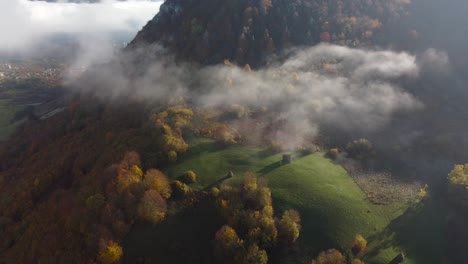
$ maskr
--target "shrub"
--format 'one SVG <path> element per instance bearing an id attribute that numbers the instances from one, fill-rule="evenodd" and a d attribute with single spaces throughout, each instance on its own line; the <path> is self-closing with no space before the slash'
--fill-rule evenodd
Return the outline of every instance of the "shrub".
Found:
<path id="1" fill-rule="evenodd" d="M 371 142 L 366 139 L 359 139 L 353 141 L 347 144 L 346 151 L 347 152 L 349 157 L 358 160 L 360 160 L 364 161 L 370 158 L 375 155 L 375 153 L 373 149 L 373 144 L 372 146 Z"/>
<path id="2" fill-rule="evenodd" d="M 167 157 L 170 162 L 174 162 L 177 161 L 178 156 L 176 151 L 171 150 L 171 152 L 170 150 L 167 154 Z"/>
<path id="3" fill-rule="evenodd" d="M 365 251 L 367 245 L 367 241 L 365 239 L 362 235 L 358 234 L 359 235 L 356 235 L 353 241 L 352 246 L 351 248 L 354 254 L 356 255 Z"/>
<path id="4" fill-rule="evenodd" d="M 157 191 L 153 190 L 149 190 L 145 192 L 145 193 L 138 206 L 137 212 L 139 217 L 144 220 L 148 221 L 154 224 L 159 223 L 165 217 L 167 210 L 167 206 L 166 202 L 162 196 Z"/>
<path id="5" fill-rule="evenodd" d="M 329 158 L 333 160 L 336 160 L 338 158 L 339 152 L 338 148 L 332 148 L 330 149 L 329 149 L 326 155 Z"/>
<path id="6" fill-rule="evenodd" d="M 182 198 L 186 196 L 190 191 L 190 187 L 180 181 L 176 180 L 171 183 L 172 191 L 173 196 L 177 198 Z"/>
<path id="7" fill-rule="evenodd" d="M 196 174 L 192 171 L 190 170 L 185 172 L 184 172 L 181 178 L 182 182 L 184 182 L 186 184 L 191 184 L 196 182 L 197 178 Z"/>
<path id="8" fill-rule="evenodd" d="M 319 151 L 319 147 L 318 147 L 315 145 L 312 144 L 307 146 L 302 146 L 298 148 L 298 152 L 299 150 L 302 155 L 309 155 L 315 153 Z"/>
<path id="9" fill-rule="evenodd" d="M 429 195 L 429 187 L 426 183 L 425 186 L 419 189 L 418 195 L 419 199 L 422 199 L 420 200 L 427 198 Z"/>
<path id="10" fill-rule="evenodd" d="M 214 187 L 211 189 L 211 195 L 212 193 L 213 197 L 217 198 L 219 196 L 220 192 L 220 190 L 218 188 Z"/>

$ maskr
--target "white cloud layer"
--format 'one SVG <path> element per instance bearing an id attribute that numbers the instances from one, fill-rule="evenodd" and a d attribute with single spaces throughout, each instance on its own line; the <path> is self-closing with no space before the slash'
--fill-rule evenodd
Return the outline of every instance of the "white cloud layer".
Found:
<path id="1" fill-rule="evenodd" d="M 389 123 L 395 113 L 414 111 L 423 108 L 423 104 L 409 92 L 400 86 L 401 81 L 407 79 L 417 79 L 422 73 L 422 66 L 415 56 L 404 52 L 365 50 L 329 45 L 318 46 L 296 50 L 288 59 L 253 72 L 245 72 L 242 68 L 219 65 L 200 68 L 185 64 L 176 64 L 164 49 L 157 46 L 126 53 L 106 67 L 97 67 L 90 71 L 88 76 L 77 84 L 76 88 L 81 91 L 94 94 L 106 101 L 117 99 L 134 97 L 140 100 L 155 100 L 183 96 L 200 106 L 207 107 L 229 107 L 235 105 L 247 106 L 252 109 L 265 109 L 274 114 L 272 120 L 286 124 L 286 130 L 277 129 L 273 138 L 286 143 L 286 147 L 291 148 L 302 144 L 304 140 L 319 133 L 323 125 L 337 128 L 343 131 L 368 132 L 380 129 Z M 431 52 L 431 60 L 444 61 L 443 53 Z M 139 69 L 136 75 L 129 71 L 137 60 Z"/>
<path id="2" fill-rule="evenodd" d="M 113 32 L 118 32 L 134 34 L 159 11 L 159 7 L 162 2 L 156 2 L 141 0 L 120 1 L 114 0 L 103 0 L 102 2 L 93 4 L 85 3 L 78 4 L 72 3 L 49 3 L 41 1 L 15 0 L 0 0 L 0 52 L 17 51 L 28 49 L 36 43 L 53 34 L 71 34 L 77 37 L 84 35 L 103 35 Z"/>

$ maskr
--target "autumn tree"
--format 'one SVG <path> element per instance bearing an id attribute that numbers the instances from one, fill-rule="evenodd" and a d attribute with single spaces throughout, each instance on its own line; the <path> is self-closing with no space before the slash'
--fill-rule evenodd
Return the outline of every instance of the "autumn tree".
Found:
<path id="1" fill-rule="evenodd" d="M 163 198 L 168 199 L 171 195 L 172 191 L 170 185 L 170 183 L 166 175 L 164 175 L 161 171 L 154 169 L 149 169 L 144 175 L 144 179 L 143 181 L 146 186 L 148 189 L 152 189 L 160 193 Z"/>
<path id="2" fill-rule="evenodd" d="M 219 188 L 215 187 L 214 186 L 211 190 L 211 193 L 213 197 L 217 198 L 219 196 L 220 192 Z"/>
<path id="3" fill-rule="evenodd" d="M 295 242 L 299 237 L 301 227 L 300 224 L 300 217 L 298 212 L 294 210 L 287 210 L 289 211 L 285 211 L 281 219 L 278 224 L 278 240 L 287 245 L 289 245 Z"/>
<path id="4" fill-rule="evenodd" d="M 448 189 L 448 196 L 450 205 L 458 209 L 455 211 L 461 212 L 465 212 L 468 205 L 468 163 L 463 165 L 455 165 L 454 169 L 448 174 L 448 182 L 449 180 Z"/>
<path id="5" fill-rule="evenodd" d="M 243 242 L 238 236 L 235 230 L 231 227 L 225 224 L 221 229 L 216 232 L 215 237 L 215 253 L 218 260 L 222 263 L 239 263 L 242 258 L 244 253 L 243 250 Z"/>
<path id="6" fill-rule="evenodd" d="M 196 173 L 190 170 L 185 172 L 184 172 L 181 178 L 182 181 L 187 184 L 191 184 L 196 182 L 197 178 Z"/>
<path id="7" fill-rule="evenodd" d="M 262 263 L 267 260 L 264 251 L 273 247 L 277 244 L 280 238 L 282 245 L 290 244 L 295 242 L 299 236 L 300 224 L 300 219 L 299 215 L 296 211 L 290 210 L 284 213 L 283 220 L 275 221 L 270 189 L 268 188 L 264 179 L 260 179 L 253 173 L 248 172 L 244 176 L 242 183 L 235 186 L 226 184 L 222 185 L 216 196 L 221 213 L 225 218 L 229 225 L 239 231 L 239 235 L 244 241 L 244 258 L 236 263 Z M 254 259 L 259 262 L 250 262 Z M 278 232 L 281 228 L 281 234 Z"/>
<path id="8" fill-rule="evenodd" d="M 341 252 L 335 249 L 329 249 L 329 250 L 321 252 L 316 259 L 312 260 L 311 264 L 344 264 L 346 263 L 346 259 Z"/>
<path id="9" fill-rule="evenodd" d="M 254 244 L 249 247 L 246 251 L 244 258 L 244 263 L 247 264 L 253 263 L 258 264 L 267 264 L 268 260 L 268 257 L 266 251 L 260 248 L 256 245 Z"/>
<path id="10" fill-rule="evenodd" d="M 124 158 L 118 167 L 117 184 L 117 189 L 119 193 L 124 192 L 127 188 L 133 184 L 137 184 L 142 180 L 143 172 L 140 166 L 140 159 L 139 154 L 133 151 L 131 152 L 127 152 Z"/>
<path id="11" fill-rule="evenodd" d="M 243 192 L 242 194 L 245 205 L 249 207 L 250 209 L 254 209 L 259 210 L 267 206 L 272 204 L 271 193 L 270 189 L 266 185 L 266 181 L 264 180 L 258 179 L 254 173 L 248 172 L 244 175 L 242 186 Z"/>
<path id="12" fill-rule="evenodd" d="M 448 178 L 450 183 L 454 185 L 462 186 L 466 188 L 468 188 L 468 164 L 463 164 L 465 165 L 455 165 L 454 169 L 449 173 Z"/>
<path id="13" fill-rule="evenodd" d="M 119 262 L 122 256 L 123 252 L 122 247 L 117 243 L 111 240 L 107 241 L 102 240 L 100 244 L 100 248 L 101 248 L 98 254 L 98 260 L 100 263 L 107 264 L 111 264 Z"/>
<path id="14" fill-rule="evenodd" d="M 133 165 L 128 169 L 122 167 L 119 169 L 118 176 L 117 188 L 120 193 L 124 191 L 130 187 L 131 185 L 139 183 L 142 179 L 143 173 L 141 169 L 138 165 Z"/>
<path id="15" fill-rule="evenodd" d="M 177 198 L 182 198 L 186 196 L 190 191 L 190 187 L 180 181 L 176 180 L 171 183 L 172 193 L 173 191 L 173 196 Z"/>
<path id="16" fill-rule="evenodd" d="M 139 217 L 144 220 L 148 221 L 154 224 L 158 223 L 163 220 L 166 214 L 167 210 L 167 206 L 166 202 L 159 192 L 151 189 L 145 192 L 138 206 L 137 212 Z"/>
<path id="17" fill-rule="evenodd" d="M 354 239 L 352 243 L 351 249 L 355 255 L 362 253 L 366 250 L 367 244 L 367 242 L 363 236 L 359 234 L 357 234 Z"/>
<path id="18" fill-rule="evenodd" d="M 187 152 L 188 146 L 182 136 L 182 128 L 186 126 L 191 120 L 193 116 L 193 112 L 191 109 L 180 106 L 173 106 L 157 114 L 152 115 L 151 119 L 154 124 L 153 136 L 158 144 L 164 157 L 170 161 L 176 161 L 179 154 Z"/>
<path id="19" fill-rule="evenodd" d="M 219 125 L 214 128 L 212 133 L 216 141 L 221 144 L 226 145 L 232 145 L 238 143 L 237 136 L 235 132 L 232 129 L 225 125 Z"/>

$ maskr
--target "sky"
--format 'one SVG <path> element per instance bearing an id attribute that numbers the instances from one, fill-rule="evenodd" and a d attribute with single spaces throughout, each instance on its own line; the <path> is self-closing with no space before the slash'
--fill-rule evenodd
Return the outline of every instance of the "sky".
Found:
<path id="1" fill-rule="evenodd" d="M 54 34 L 69 34 L 79 38 L 92 39 L 97 46 L 101 42 L 108 42 L 111 35 L 117 32 L 121 35 L 127 36 L 129 41 L 159 10 L 159 6 L 163 1 L 135 0 L 122 1 L 112 0 L 103 0 L 97 4 L 83 3 L 79 4 L 62 2 L 52 3 L 41 1 L 15 0 L 0 0 L 0 45 L 0 52 L 11 52 L 26 51 L 32 48 L 37 42 L 41 41 Z"/>

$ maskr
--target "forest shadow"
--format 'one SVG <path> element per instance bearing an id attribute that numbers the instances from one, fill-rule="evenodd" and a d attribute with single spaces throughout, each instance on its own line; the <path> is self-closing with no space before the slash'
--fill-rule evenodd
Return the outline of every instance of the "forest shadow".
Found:
<path id="1" fill-rule="evenodd" d="M 433 264 L 443 263 L 444 256 L 446 255 L 447 245 L 445 241 L 446 227 L 445 217 L 447 214 L 443 203 L 438 199 L 433 198 L 417 204 L 411 207 L 401 216 L 393 220 L 385 230 L 373 236 L 369 237 L 369 240 L 377 241 L 378 245 L 366 254 L 367 257 L 375 257 L 383 250 L 391 247 L 404 249 L 405 255 L 413 260 L 417 263 L 435 263 Z"/>
<path id="2" fill-rule="evenodd" d="M 213 251 L 212 242 L 216 232 L 223 224 L 222 220 L 213 204 L 212 200 L 205 198 L 193 207 L 170 216 L 164 221 L 156 225 L 152 225 L 147 223 L 139 223 L 134 226 L 124 240 L 124 263 L 143 263 L 147 264 L 154 263 L 214 263 L 212 251 Z"/>

